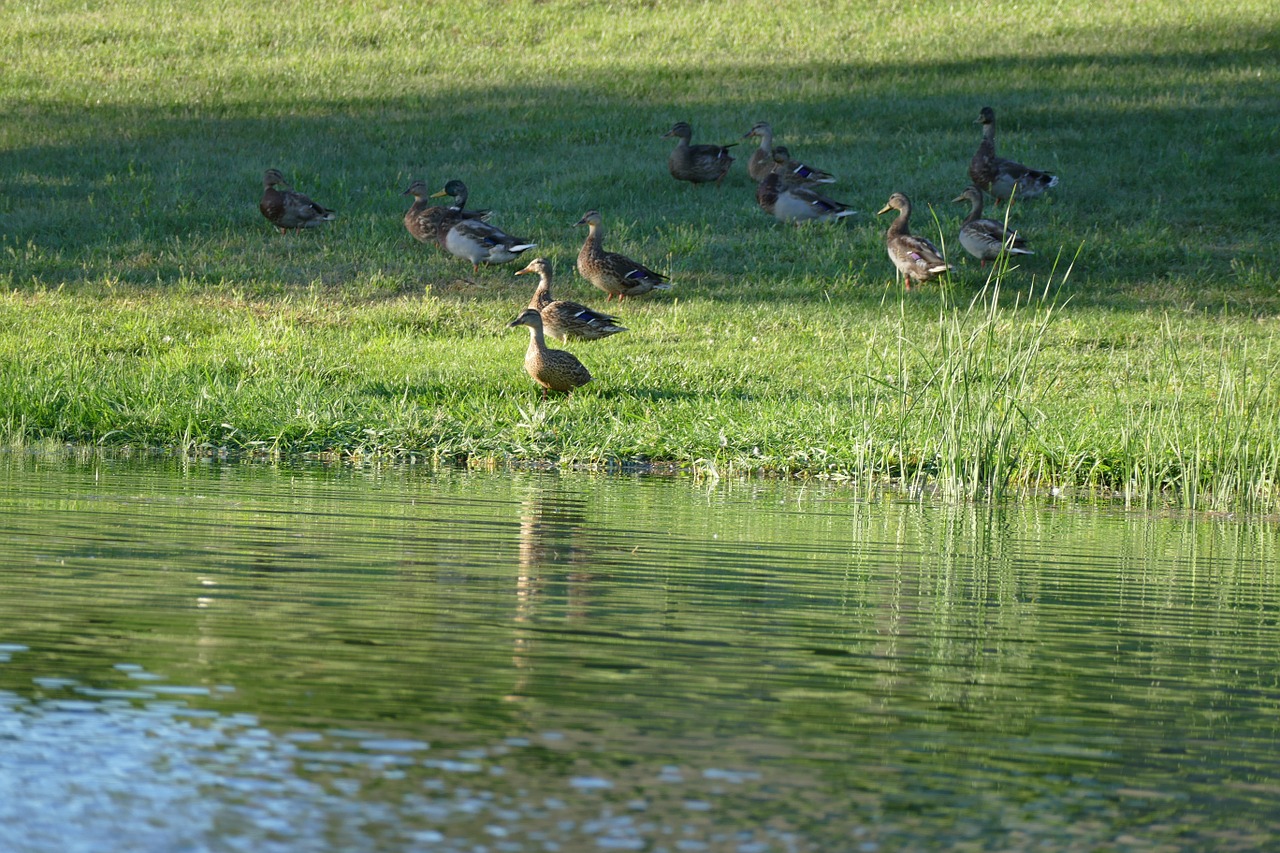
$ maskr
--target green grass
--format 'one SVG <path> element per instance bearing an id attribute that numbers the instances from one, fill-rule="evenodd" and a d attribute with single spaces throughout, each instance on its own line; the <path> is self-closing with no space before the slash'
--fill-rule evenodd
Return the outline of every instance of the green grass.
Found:
<path id="1" fill-rule="evenodd" d="M 1275 377 L 1280 280 L 1274 269 L 1280 204 L 1280 15 L 1266 2 L 1099 4 L 1018 3 L 993 26 L 986 4 L 918 3 L 907 17 L 889 3 L 810 5 L 807 19 L 783 3 L 631 3 L 271 4 L 29 2 L 0 6 L 0 150 L 0 439 L 279 453 L 380 454 L 487 462 L 670 463 L 712 476 L 764 473 L 835 477 L 975 499 L 1041 489 L 1224 509 L 1280 509 L 1280 381 Z M 400 224 L 411 179 L 442 185 L 451 176 L 468 181 L 473 202 L 556 263 L 556 295 L 598 305 L 602 297 L 569 271 L 584 234 L 571 226 L 589 206 L 604 212 L 608 245 L 672 274 L 675 289 L 619 308 L 630 333 L 571 347 L 598 378 L 571 398 L 545 401 L 520 368 L 526 334 L 505 328 L 529 294 L 514 265 L 480 271 L 414 242 Z M 689 119 L 697 141 L 731 141 L 765 118 L 796 155 L 841 177 L 830 193 L 864 212 L 842 227 L 778 227 L 757 209 L 741 160 L 722 188 L 679 185 L 666 175 L 667 128 Z M 989 279 L 954 240 L 981 105 L 997 108 L 1000 152 L 1062 176 L 1050 197 L 1015 206 L 1011 218 L 1038 253 Z M 914 230 L 946 243 L 957 270 L 949 283 L 901 292 L 883 249 L 884 220 L 872 215 L 896 189 L 915 200 Z M 257 214 L 261 171 L 272 166 L 341 217 L 326 229 L 281 238 Z"/>

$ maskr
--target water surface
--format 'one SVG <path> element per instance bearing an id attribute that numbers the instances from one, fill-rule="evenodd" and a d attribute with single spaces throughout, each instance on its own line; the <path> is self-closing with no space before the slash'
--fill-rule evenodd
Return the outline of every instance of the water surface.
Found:
<path id="1" fill-rule="evenodd" d="M 1275 526 L 1241 519 L 1136 515 L 1073 506 L 947 507 L 859 499 L 847 490 L 758 482 L 699 487 L 687 481 L 560 474 L 484 474 L 425 470 L 69 459 L 0 455 L 0 850 L 27 851 L 855 851 L 930 849 L 1260 849 L 1280 841 L 1280 644 Z"/>

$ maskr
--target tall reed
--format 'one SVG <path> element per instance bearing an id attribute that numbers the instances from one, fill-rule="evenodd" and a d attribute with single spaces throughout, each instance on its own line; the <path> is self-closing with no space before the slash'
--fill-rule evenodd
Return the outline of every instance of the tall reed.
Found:
<path id="1" fill-rule="evenodd" d="M 1025 290 L 1007 292 L 1011 274 L 1016 268 L 1005 253 L 993 265 L 983 287 L 964 306 L 956 304 L 950 279 L 943 279 L 937 320 L 915 341 L 911 330 L 920 328 L 899 312 L 896 372 L 887 381 L 865 374 L 876 398 L 888 389 L 898 396 L 895 447 L 916 447 L 915 452 L 898 460 L 897 472 L 913 495 L 932 490 L 952 499 L 997 500 L 1006 496 L 1012 483 L 1030 484 L 1044 468 L 1036 431 L 1044 416 L 1038 405 L 1043 386 L 1036 375 L 1038 360 L 1059 306 L 1053 295 L 1067 283 L 1075 260 L 1058 276 L 1058 260 L 1042 286 L 1032 280 Z"/>
<path id="2" fill-rule="evenodd" d="M 1250 364 L 1270 362 L 1270 346 L 1262 359 L 1251 357 L 1248 339 L 1234 339 L 1223 331 L 1215 348 L 1192 353 L 1180 351 L 1184 337 L 1167 318 L 1163 328 L 1164 370 L 1154 380 L 1173 392 L 1127 411 L 1119 451 L 1122 493 L 1126 504 L 1153 507 L 1163 502 L 1189 509 L 1264 511 L 1274 509 L 1280 493 L 1280 401 L 1273 387 L 1250 373 Z M 1211 402 L 1198 405 L 1189 400 L 1188 389 L 1196 389 Z"/>

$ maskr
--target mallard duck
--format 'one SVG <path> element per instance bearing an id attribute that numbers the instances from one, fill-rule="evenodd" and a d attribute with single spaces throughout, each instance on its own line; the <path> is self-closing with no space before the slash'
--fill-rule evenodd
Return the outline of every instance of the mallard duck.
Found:
<path id="1" fill-rule="evenodd" d="M 575 302 L 553 299 L 550 292 L 551 264 L 547 259 L 539 257 L 534 259 L 524 268 L 516 272 L 515 275 L 536 274 L 541 278 L 528 307 L 540 313 L 545 331 L 549 335 L 562 341 L 567 341 L 569 337 L 586 340 L 595 340 L 628 330 L 619 325 L 616 317 L 595 311 Z"/>
<path id="2" fill-rule="evenodd" d="M 477 271 L 479 263 L 492 264 L 507 263 L 538 244 L 508 234 L 498 227 L 479 219 L 464 219 L 451 227 L 444 237 L 444 248 L 453 255 L 471 261 L 473 265 L 473 271 Z"/>
<path id="3" fill-rule="evenodd" d="M 969 167 L 969 174 L 974 184 L 992 195 L 998 203 L 1011 199 L 1015 196 L 1020 199 L 1036 197 L 1056 185 L 1059 179 L 1054 175 L 1029 168 L 1020 163 L 997 156 L 995 150 L 995 115 L 992 107 L 986 106 L 981 109 L 977 122 L 983 126 L 983 137 Z"/>
<path id="4" fill-rule="evenodd" d="M 982 217 L 983 209 L 983 193 L 977 186 L 970 186 L 954 199 L 955 203 L 970 202 L 971 210 L 959 229 L 959 241 L 963 248 L 980 261 L 983 267 L 987 261 L 994 261 L 1004 249 L 1011 254 L 1034 254 L 1026 245 L 1021 235 L 1016 232 L 1008 233 L 1000 222 Z"/>
<path id="5" fill-rule="evenodd" d="M 691 145 L 692 131 L 688 122 L 678 122 L 662 138 L 668 138 L 674 136 L 679 138 L 679 142 L 669 156 L 668 164 L 671 175 L 676 179 L 696 183 L 716 182 L 719 186 L 734 159 L 729 152 L 731 146 L 721 146 L 709 144 Z"/>
<path id="6" fill-rule="evenodd" d="M 909 231 L 909 220 L 911 212 L 911 202 L 905 194 L 895 191 L 877 215 L 896 209 L 899 213 L 886 232 L 886 246 L 890 259 L 905 279 L 905 287 L 909 290 L 913 282 L 921 284 L 937 277 L 951 268 L 946 262 L 935 245 L 925 238 L 913 235 Z"/>
<path id="7" fill-rule="evenodd" d="M 577 271 L 596 287 L 606 292 L 606 303 L 615 294 L 620 302 L 625 296 L 637 296 L 653 290 L 665 290 L 671 287 L 666 276 L 653 271 L 641 264 L 617 253 L 604 251 L 602 247 L 602 221 L 600 213 L 595 210 L 588 210 L 574 226 L 588 225 L 589 232 L 577 260 Z"/>
<path id="8" fill-rule="evenodd" d="M 425 243 L 435 243 L 444 249 L 446 235 L 453 226 L 464 220 L 483 220 L 490 214 L 488 210 L 464 210 L 468 190 L 462 181 L 450 180 L 440 192 L 432 194 L 424 182 L 417 180 L 402 194 L 414 196 L 415 201 L 404 217 L 405 228 L 418 240 Z M 450 194 L 454 199 L 454 204 L 450 206 L 430 204 L 428 199 Z"/>
<path id="9" fill-rule="evenodd" d="M 567 351 L 549 349 L 545 342 L 543 321 L 540 312 L 532 308 L 528 308 L 508 324 L 509 329 L 523 324 L 531 329 L 531 340 L 524 359 L 525 370 L 533 380 L 543 387 L 543 395 L 545 399 L 547 389 L 567 393 L 592 381 L 592 376 L 585 366 L 573 355 Z"/>
<path id="10" fill-rule="evenodd" d="M 276 185 L 287 185 L 281 172 L 275 169 L 267 169 L 263 176 L 264 191 L 259 204 L 259 208 L 263 216 L 284 234 L 289 229 L 299 230 L 316 226 L 335 219 L 337 213 L 316 203 L 305 195 L 288 188 L 281 190 Z"/>
<path id="11" fill-rule="evenodd" d="M 797 223 L 814 220 L 833 221 L 856 213 L 847 204 L 828 198 L 810 187 L 788 183 L 783 176 L 788 168 L 788 159 L 784 153 L 774 149 L 775 168 L 757 187 L 756 197 L 760 207 L 779 221 Z"/>
<path id="12" fill-rule="evenodd" d="M 752 152 L 747 164 L 749 175 L 757 183 L 763 182 L 774 169 L 775 165 L 774 154 L 780 152 L 787 158 L 788 168 L 785 178 L 797 183 L 823 184 L 835 182 L 835 178 L 830 173 L 810 167 L 798 161 L 791 160 L 788 150 L 783 146 L 773 146 L 771 125 L 767 122 L 757 122 L 742 138 L 760 137 L 759 147 Z"/>
<path id="13" fill-rule="evenodd" d="M 784 178 L 791 182 L 801 184 L 828 184 L 835 183 L 835 177 L 829 173 L 809 166 L 791 158 L 787 146 L 774 146 L 774 153 L 781 156 L 786 161 L 786 168 L 784 172 Z"/>

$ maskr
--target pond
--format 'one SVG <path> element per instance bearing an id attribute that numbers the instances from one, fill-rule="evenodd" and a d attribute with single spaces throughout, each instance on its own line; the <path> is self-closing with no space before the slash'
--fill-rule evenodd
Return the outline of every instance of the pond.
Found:
<path id="1" fill-rule="evenodd" d="M 0 460 L 0 851 L 21 851 L 750 851 L 1262 849 L 1280 844 L 1280 539 L 1273 521 L 1128 513 L 1077 505 L 943 506 L 861 497 L 846 488 L 752 481 L 703 486 L 687 480 L 561 473 L 475 473 L 434 469 L 128 460 L 9 453 Z"/>

